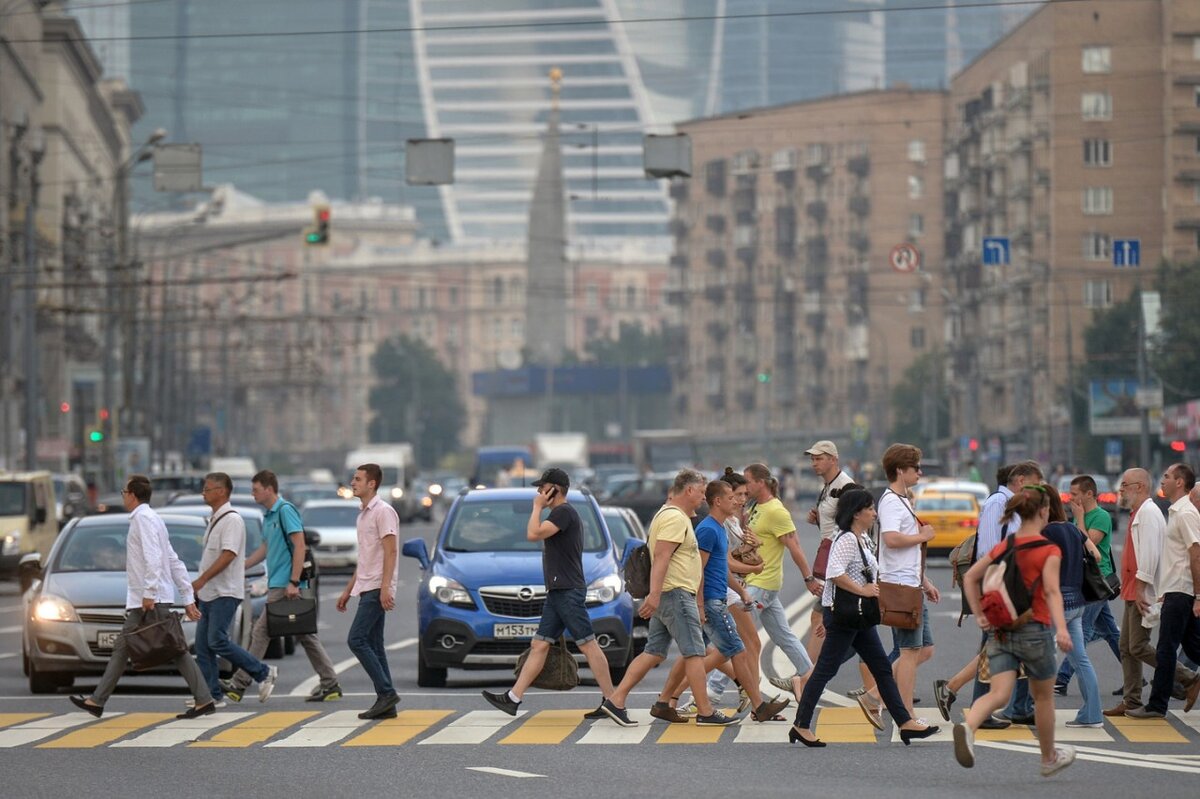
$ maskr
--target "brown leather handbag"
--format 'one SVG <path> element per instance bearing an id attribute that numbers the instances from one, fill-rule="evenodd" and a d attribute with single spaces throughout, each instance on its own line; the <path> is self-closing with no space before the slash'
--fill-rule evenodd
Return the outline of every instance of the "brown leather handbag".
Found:
<path id="1" fill-rule="evenodd" d="M 730 551 L 729 557 L 747 566 L 757 566 L 762 564 L 763 560 L 761 556 L 758 552 L 758 546 L 749 542 L 743 541 Z"/>
<path id="2" fill-rule="evenodd" d="M 881 611 L 881 624 L 898 629 L 913 630 L 921 628 L 923 620 L 923 611 L 924 593 L 923 588 L 879 581 L 879 600 Z M 920 578 L 923 582 L 925 576 L 926 556 L 926 546 L 923 542 L 920 546 L 921 552 Z M 920 528 L 923 524 L 907 501 L 900 499 Z"/>

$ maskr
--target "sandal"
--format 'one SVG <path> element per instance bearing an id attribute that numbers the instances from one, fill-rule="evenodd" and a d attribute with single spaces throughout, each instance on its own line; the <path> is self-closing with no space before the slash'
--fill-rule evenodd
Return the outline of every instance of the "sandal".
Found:
<path id="1" fill-rule="evenodd" d="M 878 730 L 882 731 L 884 727 L 882 716 L 882 703 L 878 705 L 872 704 L 865 693 L 855 697 L 858 703 L 869 723 Z"/>

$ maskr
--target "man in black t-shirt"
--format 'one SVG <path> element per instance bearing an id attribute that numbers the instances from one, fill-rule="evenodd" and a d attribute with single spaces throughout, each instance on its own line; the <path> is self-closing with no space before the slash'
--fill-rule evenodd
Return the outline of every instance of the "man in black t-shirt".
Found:
<path id="1" fill-rule="evenodd" d="M 596 640 L 586 607 L 586 584 L 583 567 L 583 530 L 579 513 L 566 501 L 570 483 L 568 475 L 562 469 L 550 468 L 533 484 L 537 490 L 526 532 L 529 541 L 543 541 L 543 570 L 547 594 L 539 627 L 532 640 L 530 652 L 512 690 L 503 693 L 481 692 L 485 699 L 497 708 L 511 715 L 515 715 L 524 694 L 543 669 L 550 645 L 568 631 L 587 660 L 606 700 L 613 692 L 607 659 Z M 586 715 L 592 718 L 604 717 L 598 709 Z M 549 516 L 543 521 L 541 515 L 544 508 L 550 508 Z"/>

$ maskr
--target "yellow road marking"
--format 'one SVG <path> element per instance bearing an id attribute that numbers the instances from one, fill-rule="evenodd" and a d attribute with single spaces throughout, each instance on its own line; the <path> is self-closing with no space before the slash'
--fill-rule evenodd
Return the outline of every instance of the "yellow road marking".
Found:
<path id="1" fill-rule="evenodd" d="M 290 712 L 269 712 L 258 715 L 237 725 L 219 732 L 209 740 L 194 742 L 189 746 L 204 748 L 222 748 L 245 747 L 266 741 L 281 731 L 312 717 L 318 715 L 317 711 L 294 711 Z"/>
<path id="2" fill-rule="evenodd" d="M 1135 719 L 1121 716 L 1107 718 L 1123 737 L 1134 743 L 1188 743 L 1187 739 L 1165 719 Z"/>
<path id="3" fill-rule="evenodd" d="M 586 710 L 544 710 L 535 714 L 505 738 L 499 741 L 500 744 L 559 744 L 575 730 L 583 721 L 583 716 Z"/>
<path id="4" fill-rule="evenodd" d="M 448 710 L 405 710 L 398 713 L 397 718 L 380 721 L 370 729 L 342 744 L 342 746 L 396 746 L 404 744 L 422 732 L 455 712 Z"/>
<path id="5" fill-rule="evenodd" d="M 103 745 L 124 737 L 135 731 L 176 718 L 174 713 L 129 713 L 104 721 L 100 721 L 87 727 L 46 743 L 40 744 L 38 748 L 91 748 Z"/>
<path id="6" fill-rule="evenodd" d="M 48 716 L 48 713 L 0 713 L 0 728 L 11 726 L 34 720 Z"/>
<path id="7" fill-rule="evenodd" d="M 815 734 L 817 738 L 823 741 L 837 743 L 874 743 L 876 739 L 876 730 L 865 718 L 859 707 L 851 708 L 821 708 L 818 712 Z"/>

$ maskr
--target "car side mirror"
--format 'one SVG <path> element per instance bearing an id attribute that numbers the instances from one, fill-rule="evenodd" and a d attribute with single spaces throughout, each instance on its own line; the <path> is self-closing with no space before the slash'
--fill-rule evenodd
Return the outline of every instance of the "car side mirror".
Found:
<path id="1" fill-rule="evenodd" d="M 45 524 L 47 517 L 47 509 L 43 507 L 39 507 L 35 509 L 33 516 L 33 521 L 35 525 Z"/>
<path id="2" fill-rule="evenodd" d="M 425 541 L 420 538 L 413 538 L 404 542 L 401 552 L 404 556 L 417 559 L 420 564 L 422 570 L 426 570 L 430 567 L 431 563 Z"/>
<path id="3" fill-rule="evenodd" d="M 40 553 L 29 553 L 22 556 L 19 561 L 17 571 L 20 587 L 22 593 L 26 592 L 37 580 L 41 579 L 43 570 L 42 571 L 41 557 Z"/>
<path id="4" fill-rule="evenodd" d="M 625 541 L 622 553 L 620 564 L 622 569 L 627 562 L 632 552 L 637 548 L 642 546 L 646 546 L 646 543 L 634 538 L 630 538 Z"/>

